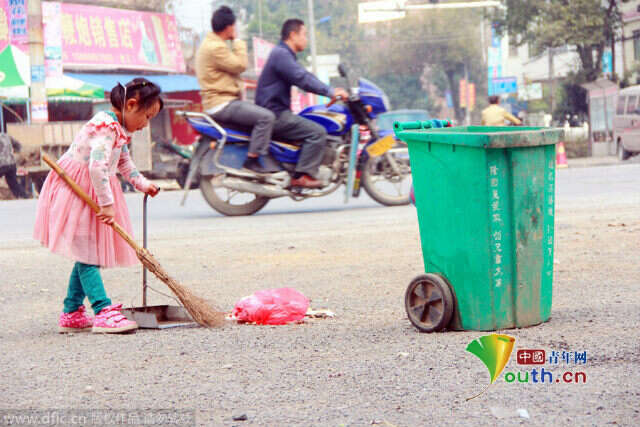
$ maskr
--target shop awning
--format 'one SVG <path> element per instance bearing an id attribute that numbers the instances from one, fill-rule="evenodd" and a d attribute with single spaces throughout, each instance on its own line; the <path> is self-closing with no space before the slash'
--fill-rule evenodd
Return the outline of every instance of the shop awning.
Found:
<path id="1" fill-rule="evenodd" d="M 82 80 L 82 81 L 100 86 L 106 91 L 110 91 L 119 82 L 123 85 L 137 77 L 143 77 L 152 82 L 160 86 L 164 93 L 175 92 L 198 91 L 200 90 L 196 76 L 184 74 L 156 75 L 127 74 L 113 73 L 75 73 L 67 72 L 63 75 Z"/>
<path id="2" fill-rule="evenodd" d="M 48 101 L 53 102 L 91 102 L 104 99 L 104 90 L 99 86 L 95 85 L 67 76 L 60 76 L 56 77 L 46 77 L 45 82 L 46 93 Z M 0 98 L 9 103 L 24 103 L 29 97 L 29 87 L 25 85 L 5 88 L 0 87 Z"/>
<path id="3" fill-rule="evenodd" d="M 5 88 L 10 88 L 22 86 L 30 84 L 29 61 L 29 56 L 13 45 L 7 45 L 5 49 L 0 53 L 0 87 Z"/>

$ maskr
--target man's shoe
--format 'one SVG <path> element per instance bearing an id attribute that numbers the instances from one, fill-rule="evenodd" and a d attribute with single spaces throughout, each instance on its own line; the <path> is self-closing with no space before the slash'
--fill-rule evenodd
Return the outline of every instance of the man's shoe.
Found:
<path id="1" fill-rule="evenodd" d="M 321 188 L 324 186 L 322 182 L 306 174 L 304 174 L 297 178 L 293 178 L 290 183 L 291 187 L 317 188 Z"/>
<path id="2" fill-rule="evenodd" d="M 261 175 L 268 174 L 276 172 L 276 171 L 263 167 L 260 162 L 258 158 L 254 158 L 248 157 L 245 161 L 242 168 Z"/>
<path id="3" fill-rule="evenodd" d="M 281 172 L 283 170 L 280 166 L 280 162 L 273 157 L 271 153 L 267 153 L 267 154 L 260 156 L 260 161 L 264 168 L 271 173 Z"/>

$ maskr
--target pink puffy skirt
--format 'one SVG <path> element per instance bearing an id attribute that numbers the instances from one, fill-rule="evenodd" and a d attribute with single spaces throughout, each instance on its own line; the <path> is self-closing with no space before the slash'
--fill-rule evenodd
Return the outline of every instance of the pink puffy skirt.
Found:
<path id="1" fill-rule="evenodd" d="M 39 197 L 33 237 L 53 252 L 83 263 L 109 268 L 136 265 L 138 261 L 134 250 L 108 225 L 101 222 L 92 209 L 52 170 L 46 179 Z M 88 164 L 69 158 L 63 158 L 57 164 L 97 203 L 97 198 L 90 178 Z M 117 177 L 113 174 L 109 179 L 114 198 L 115 221 L 131 235 L 131 224 L 128 209 Z"/>

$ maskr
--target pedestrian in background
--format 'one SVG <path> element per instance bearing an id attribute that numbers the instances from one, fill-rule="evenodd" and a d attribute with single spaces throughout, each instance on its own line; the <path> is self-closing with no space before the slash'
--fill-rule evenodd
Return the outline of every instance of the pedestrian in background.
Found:
<path id="1" fill-rule="evenodd" d="M 520 125 L 522 122 L 517 118 L 505 110 L 503 107 L 499 106 L 499 96 L 490 96 L 489 101 L 490 105 L 482 111 L 482 126 L 505 126 L 505 121 L 508 121 L 516 125 Z"/>
<path id="2" fill-rule="evenodd" d="M 13 152 L 19 152 L 21 148 L 20 144 L 14 139 L 6 133 L 0 133 L 0 179 L 3 175 L 11 191 L 16 198 L 27 198 L 28 196 L 23 188 L 19 184 L 17 180 L 17 175 L 16 160 Z"/>

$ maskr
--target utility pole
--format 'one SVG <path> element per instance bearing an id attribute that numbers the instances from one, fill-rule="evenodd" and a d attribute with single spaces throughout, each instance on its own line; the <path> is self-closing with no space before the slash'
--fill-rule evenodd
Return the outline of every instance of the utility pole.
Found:
<path id="1" fill-rule="evenodd" d="M 308 0 L 308 17 L 310 33 L 310 43 L 312 63 L 312 71 L 314 75 L 317 75 L 317 58 L 316 47 L 315 28 L 314 5 L 313 0 Z"/>
<path id="2" fill-rule="evenodd" d="M 548 51 L 548 58 L 549 76 L 548 76 L 550 83 L 550 107 L 551 109 L 550 114 L 552 114 L 555 109 L 555 99 L 554 95 L 555 91 L 555 86 L 554 63 L 554 48 L 549 46 Z"/>
<path id="3" fill-rule="evenodd" d="M 44 55 L 43 35 L 42 12 L 41 0 L 26 0 L 27 8 L 28 39 L 31 77 L 30 96 L 30 108 L 29 106 L 31 120 L 37 122 L 48 122 L 48 108 L 45 84 Z"/>
<path id="4" fill-rule="evenodd" d="M 464 65 L 465 93 L 465 122 L 466 126 L 470 126 L 471 122 L 470 115 L 470 88 L 468 70 L 467 64 L 465 61 Z"/>
<path id="5" fill-rule="evenodd" d="M 262 20 L 262 0 L 258 0 L 259 12 L 259 34 L 261 38 L 263 37 Z"/>
<path id="6" fill-rule="evenodd" d="M 616 52 L 615 48 L 616 40 L 616 31 L 615 26 L 611 31 L 611 62 L 612 70 L 610 79 L 613 81 L 618 81 L 616 74 Z M 610 10 L 614 10 L 612 9 L 616 4 L 616 0 L 610 0 L 609 2 Z"/>

